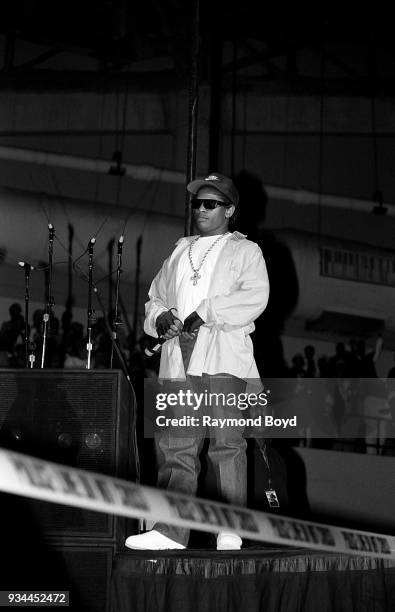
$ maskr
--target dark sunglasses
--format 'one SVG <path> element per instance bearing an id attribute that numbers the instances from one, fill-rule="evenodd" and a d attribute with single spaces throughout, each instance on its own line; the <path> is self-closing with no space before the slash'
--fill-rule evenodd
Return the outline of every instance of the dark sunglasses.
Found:
<path id="1" fill-rule="evenodd" d="M 226 207 L 231 205 L 229 204 L 221 201 L 209 199 L 202 199 L 194 198 L 191 202 L 192 207 L 194 210 L 198 209 L 203 205 L 206 210 L 212 210 L 218 207 L 219 206 L 224 206 Z"/>

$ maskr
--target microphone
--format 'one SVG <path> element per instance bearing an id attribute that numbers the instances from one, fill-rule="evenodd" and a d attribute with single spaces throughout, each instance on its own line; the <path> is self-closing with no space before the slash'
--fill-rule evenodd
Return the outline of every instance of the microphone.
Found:
<path id="1" fill-rule="evenodd" d="M 144 352 L 147 357 L 151 357 L 156 354 L 160 352 L 162 345 L 167 340 L 163 337 L 159 337 L 161 338 L 151 338 L 149 344 L 145 347 Z"/>
<path id="2" fill-rule="evenodd" d="M 18 264 L 21 267 L 31 271 L 35 269 L 36 268 L 27 262 L 21 261 L 19 261 Z"/>
<path id="3" fill-rule="evenodd" d="M 158 338 L 149 337 L 151 338 L 147 346 L 145 347 L 144 352 L 147 357 L 151 357 L 160 352 L 163 344 L 168 340 L 162 336 Z M 175 319 L 173 323 L 180 330 L 184 324 L 179 319 Z"/>
<path id="4" fill-rule="evenodd" d="M 122 249 L 124 240 L 124 236 L 122 235 L 121 235 L 118 241 L 118 247 L 117 254 L 120 255 L 122 254 Z"/>

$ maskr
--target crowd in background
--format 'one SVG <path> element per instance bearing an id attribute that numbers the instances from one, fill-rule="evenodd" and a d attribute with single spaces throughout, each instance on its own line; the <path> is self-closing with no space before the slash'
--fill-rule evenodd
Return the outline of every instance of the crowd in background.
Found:
<path id="1" fill-rule="evenodd" d="M 338 342 L 335 346 L 333 355 L 316 356 L 316 348 L 312 345 L 306 345 L 303 352 L 295 354 L 281 376 L 293 378 L 337 377 L 364 378 L 377 378 L 376 364 L 382 349 L 382 338 L 378 336 L 374 351 L 367 351 L 365 340 L 359 339 L 350 339 L 348 347 L 342 342 Z M 87 364 L 87 342 L 86 331 L 80 322 L 73 321 L 70 311 L 66 309 L 61 320 L 51 315 L 47 331 L 45 355 L 45 368 L 85 368 Z M 0 326 L 0 367 L 7 368 L 26 367 L 25 322 L 20 304 L 14 302 L 9 309 L 10 318 Z M 157 373 L 159 364 L 159 355 L 149 358 L 144 356 L 144 348 L 149 340 L 144 334 L 136 340 L 133 333 L 126 333 L 123 326 L 117 326 L 117 340 L 131 373 L 153 376 Z M 101 317 L 92 325 L 92 368 L 107 368 L 119 364 L 113 349 L 106 321 Z M 29 327 L 28 353 L 30 358 L 28 363 L 29 367 L 40 367 L 43 342 L 44 310 L 36 310 L 32 316 L 32 323 Z M 395 378 L 395 364 L 387 374 L 388 378 Z M 109 315 L 109 322 L 111 327 L 113 317 Z"/>
<path id="2" fill-rule="evenodd" d="M 40 367 L 43 347 L 44 323 L 44 317 L 45 311 L 38 309 L 32 314 L 32 322 L 28 330 L 28 362 L 26 358 L 25 321 L 21 307 L 18 303 L 13 303 L 9 308 L 10 318 L 0 326 L 0 367 L 7 368 Z M 52 368 L 86 368 L 87 362 L 87 338 L 85 329 L 82 323 L 72 320 L 71 312 L 66 309 L 62 316 L 61 322 L 56 316 L 51 314 L 47 328 L 45 348 L 45 367 Z M 107 330 L 104 318 L 100 317 L 92 325 L 92 368 L 106 368 L 110 366 L 111 352 L 111 339 Z M 117 337 L 128 363 L 129 362 L 130 344 L 124 332 L 117 329 Z"/>
<path id="3" fill-rule="evenodd" d="M 371 351 L 367 351 L 366 342 L 362 339 L 349 339 L 349 350 L 343 342 L 338 342 L 335 346 L 335 353 L 331 356 L 322 355 L 316 360 L 315 349 L 313 345 L 307 345 L 304 349 L 304 353 L 298 353 L 293 356 L 289 374 L 292 377 L 303 377 L 312 378 L 318 376 L 325 378 L 341 377 L 358 378 L 377 378 L 376 363 L 381 353 L 383 344 L 381 335 L 376 340 L 375 350 Z M 388 377 L 395 377 L 395 366 L 388 373 Z"/>

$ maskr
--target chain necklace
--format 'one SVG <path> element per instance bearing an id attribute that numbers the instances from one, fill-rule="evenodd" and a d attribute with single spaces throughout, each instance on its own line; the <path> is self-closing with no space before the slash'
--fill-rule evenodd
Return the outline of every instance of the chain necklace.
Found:
<path id="1" fill-rule="evenodd" d="M 207 256 L 209 253 L 221 239 L 225 237 L 229 232 L 227 232 L 219 236 L 211 245 L 207 250 L 204 255 L 201 261 L 199 266 L 195 269 L 192 258 L 192 249 L 194 244 L 199 240 L 200 236 L 197 236 L 190 244 L 188 252 L 188 255 L 191 267 L 194 273 L 190 278 L 193 282 L 194 287 L 196 285 L 201 276 L 199 273 Z"/>

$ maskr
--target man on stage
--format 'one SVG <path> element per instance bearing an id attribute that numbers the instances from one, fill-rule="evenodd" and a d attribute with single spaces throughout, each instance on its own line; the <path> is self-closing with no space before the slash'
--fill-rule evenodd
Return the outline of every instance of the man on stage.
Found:
<path id="1" fill-rule="evenodd" d="M 155 278 L 150 288 L 144 328 L 147 334 L 165 339 L 162 349 L 159 378 L 165 381 L 185 381 L 184 386 L 195 391 L 238 395 L 245 392 L 248 384 L 259 379 L 250 334 L 254 329 L 254 321 L 265 309 L 270 294 L 266 267 L 260 248 L 241 233 L 229 231 L 239 202 L 239 195 L 232 181 L 219 173 L 213 173 L 204 178 L 195 180 L 188 184 L 187 189 L 193 195 L 192 204 L 197 235 L 181 238 Z M 158 460 L 158 487 L 195 496 L 200 468 L 199 456 L 205 433 L 190 426 L 176 435 L 169 431 L 162 432 L 155 437 Z M 247 478 L 246 441 L 243 435 L 243 427 L 235 427 L 212 431 L 208 453 L 213 466 L 221 500 L 236 505 L 245 505 L 247 496 Z M 189 535 L 188 529 L 157 523 L 151 531 L 127 538 L 125 545 L 133 549 L 181 549 L 187 546 Z M 220 532 L 217 537 L 217 549 L 240 549 L 242 540 L 235 532 Z M 238 417 L 243 416 L 237 406 L 223 405 L 209 406 L 214 416 Z M 178 325 L 176 317 L 184 323 L 181 329 Z"/>

